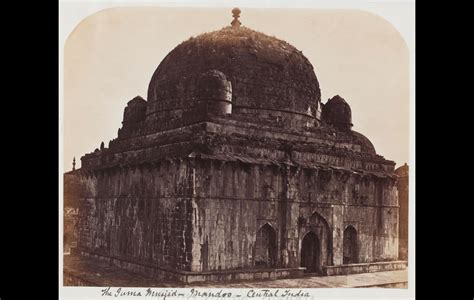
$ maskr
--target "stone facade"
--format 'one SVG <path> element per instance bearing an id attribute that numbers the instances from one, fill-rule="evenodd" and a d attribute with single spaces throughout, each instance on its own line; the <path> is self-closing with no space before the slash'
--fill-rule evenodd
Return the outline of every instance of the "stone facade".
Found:
<path id="1" fill-rule="evenodd" d="M 78 211 L 80 203 L 80 196 L 81 184 L 78 177 L 74 171 L 65 173 L 63 176 L 64 184 L 64 190 L 63 197 L 64 195 L 63 210 L 63 253 L 69 253 L 71 247 L 76 247 L 77 245 L 78 232 L 77 228 L 78 216 Z"/>
<path id="2" fill-rule="evenodd" d="M 409 196 L 409 168 L 406 163 L 403 165 L 396 169 L 395 172 L 399 177 L 397 185 L 400 210 L 399 213 L 399 259 L 404 260 L 408 260 L 408 240 L 409 234 L 408 223 L 409 217 L 408 213 L 409 201 L 408 202 Z"/>
<path id="3" fill-rule="evenodd" d="M 123 125 L 116 138 L 104 147 L 82 157 L 82 167 L 75 172 L 81 184 L 80 198 L 78 251 L 171 273 L 208 275 L 244 270 L 305 268 L 309 272 L 326 274 L 325 267 L 347 264 L 393 261 L 398 257 L 398 218 L 399 212 L 394 162 L 377 155 L 373 146 L 365 136 L 352 130 L 350 106 L 338 95 L 325 104 L 321 103 L 319 85 L 312 66 L 302 53 L 284 41 L 236 25 L 190 39 L 177 47 L 164 59 L 151 79 L 147 100 L 136 96 L 125 108 Z"/>

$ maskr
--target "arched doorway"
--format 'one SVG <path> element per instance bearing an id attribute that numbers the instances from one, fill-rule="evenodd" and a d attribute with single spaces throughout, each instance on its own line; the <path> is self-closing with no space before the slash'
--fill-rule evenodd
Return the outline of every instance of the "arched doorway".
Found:
<path id="1" fill-rule="evenodd" d="M 317 247 L 317 253 L 315 255 L 317 262 L 315 263 L 316 267 L 310 266 L 311 272 L 322 272 L 325 266 L 329 266 L 333 264 L 333 259 L 332 236 L 330 227 L 326 220 L 317 212 L 313 212 L 313 213 L 304 224 L 304 228 L 301 236 L 303 239 L 301 240 L 300 257 L 301 266 L 308 267 L 303 265 L 303 261 L 306 265 L 308 262 L 308 258 L 306 250 L 308 246 L 304 249 L 305 245 L 311 245 L 311 239 L 313 239 L 312 235 L 306 236 L 304 235 L 305 231 L 307 234 L 312 233 L 316 242 L 314 242 Z M 304 242 L 305 238 L 309 239 Z"/>
<path id="2" fill-rule="evenodd" d="M 343 264 L 349 264 L 358 263 L 358 245 L 357 233 L 356 229 L 352 226 L 348 226 L 344 231 L 343 236 Z"/>
<path id="3" fill-rule="evenodd" d="M 268 224 L 264 224 L 257 232 L 255 247 L 254 263 L 256 268 L 266 268 L 275 267 L 276 261 L 277 246 L 276 245 L 276 235 L 275 230 Z"/>
<path id="4" fill-rule="evenodd" d="M 320 257 L 321 251 L 320 242 L 318 236 L 314 232 L 310 232 L 305 235 L 302 241 L 301 256 L 301 266 L 306 268 L 306 272 L 314 273 L 318 273 L 321 271 L 320 262 Z"/>

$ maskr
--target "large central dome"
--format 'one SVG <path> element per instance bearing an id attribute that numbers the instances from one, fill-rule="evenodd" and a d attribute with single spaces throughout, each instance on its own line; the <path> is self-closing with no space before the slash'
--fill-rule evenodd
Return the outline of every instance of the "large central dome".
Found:
<path id="1" fill-rule="evenodd" d="M 301 52 L 286 42 L 241 26 L 230 26 L 217 31 L 203 34 L 182 43 L 169 53 L 160 64 L 152 76 L 148 91 L 147 121 L 162 121 L 184 113 L 197 107 L 199 90 L 199 83 L 203 75 L 211 71 L 218 72 L 230 82 L 232 110 L 232 114 L 267 115 L 277 111 L 291 116 L 315 117 L 320 99 L 320 91 L 319 84 L 310 62 Z"/>

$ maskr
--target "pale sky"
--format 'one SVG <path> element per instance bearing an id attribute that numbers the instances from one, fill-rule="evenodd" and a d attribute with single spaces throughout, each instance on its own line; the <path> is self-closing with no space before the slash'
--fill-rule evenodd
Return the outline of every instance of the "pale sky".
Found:
<path id="1" fill-rule="evenodd" d="M 142 8 L 122 8 L 103 10 L 83 20 L 70 35 L 64 48 L 64 171 L 72 170 L 72 156 L 76 157 L 76 168 L 80 167 L 80 157 L 98 147 L 103 140 L 106 146 L 109 140 L 116 138 L 127 102 L 138 95 L 146 99 L 148 85 L 153 73 L 163 58 L 177 45 L 192 36 L 220 29 L 229 25 L 232 20 L 231 9 L 227 8 L 210 9 L 206 8 L 195 9 L 146 7 Z M 329 98 L 339 93 L 352 107 L 353 129 L 365 135 L 372 141 L 378 154 L 397 163 L 397 167 L 409 161 L 409 71 L 408 50 L 404 40 L 391 24 L 380 17 L 366 12 L 351 10 L 250 9 L 242 8 L 241 19 L 242 25 L 286 41 L 302 51 L 312 64 L 320 85 L 323 104 Z"/>

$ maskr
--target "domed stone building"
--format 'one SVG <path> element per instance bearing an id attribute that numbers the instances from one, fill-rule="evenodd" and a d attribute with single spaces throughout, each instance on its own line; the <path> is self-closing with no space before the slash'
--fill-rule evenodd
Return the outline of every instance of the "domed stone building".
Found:
<path id="1" fill-rule="evenodd" d="M 235 10 L 232 26 L 194 37 L 180 44 L 165 57 L 151 78 L 146 100 L 139 96 L 128 102 L 118 136 L 103 147 L 83 156 L 81 169 L 75 171 L 83 187 L 80 198 L 78 245 L 74 253 L 108 260 L 115 265 L 156 276 L 189 282 L 201 281 L 285 277 L 308 272 L 325 275 L 403 268 L 405 262 L 398 262 L 398 207 L 395 163 L 378 155 L 369 139 L 352 130 L 351 107 L 342 97 L 336 96 L 322 104 L 319 83 L 312 65 L 301 52 L 286 42 L 242 26 L 238 20 L 239 11 Z"/>

